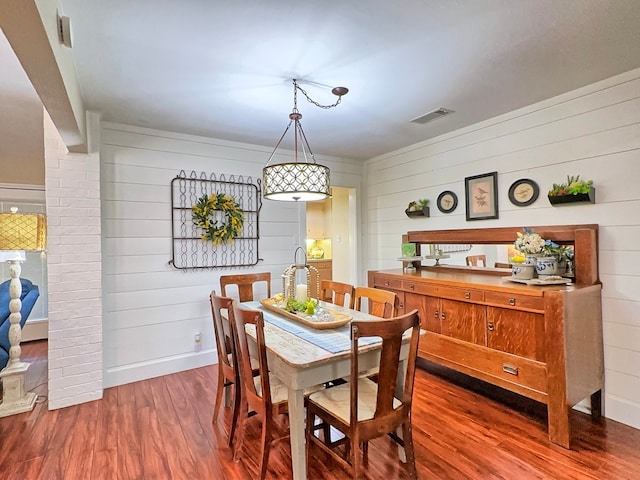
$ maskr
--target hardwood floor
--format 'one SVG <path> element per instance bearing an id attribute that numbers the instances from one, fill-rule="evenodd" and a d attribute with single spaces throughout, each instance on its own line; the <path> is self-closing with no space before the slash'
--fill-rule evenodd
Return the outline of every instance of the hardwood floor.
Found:
<path id="1" fill-rule="evenodd" d="M 37 404 L 33 411 L 0 419 L 0 478 L 28 480 L 145 479 L 252 479 L 256 477 L 259 439 L 258 417 L 251 417 L 241 463 L 234 463 L 226 443 L 231 409 L 225 408 L 217 424 L 211 424 L 216 384 L 216 365 L 104 390 L 103 400 L 48 412 L 46 402 Z M 413 417 L 414 438 L 419 479 L 516 479 L 610 479 L 620 480 L 640 478 L 640 431 L 610 420 L 593 423 L 589 416 L 576 412 L 572 413 L 573 450 L 567 450 L 548 441 L 544 406 L 431 365 L 421 364 L 429 370 L 419 369 L 416 378 Z M 406 478 L 391 439 L 381 438 L 370 443 L 369 452 L 370 463 L 366 478 L 391 480 Z M 26 386 L 46 396 L 46 342 L 31 342 L 23 346 L 23 359 L 31 363 Z M 309 466 L 309 479 L 337 480 L 350 478 L 348 473 L 316 450 Z M 285 440 L 275 445 L 270 458 L 268 478 L 291 479 L 289 443 Z"/>

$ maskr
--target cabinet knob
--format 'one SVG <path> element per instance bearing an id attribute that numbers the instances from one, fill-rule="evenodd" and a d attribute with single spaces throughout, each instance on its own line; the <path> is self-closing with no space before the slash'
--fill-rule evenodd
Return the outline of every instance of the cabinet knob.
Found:
<path id="1" fill-rule="evenodd" d="M 470 299 L 470 292 L 465 292 L 465 296 L 464 294 L 465 299 Z"/>
<path id="2" fill-rule="evenodd" d="M 442 312 L 440 316 L 441 320 L 445 320 L 446 319 L 446 315 L 445 312 Z"/>
<path id="3" fill-rule="evenodd" d="M 509 305 L 514 306 L 516 305 L 516 302 L 515 298 L 509 298 L 509 302 L 508 300 Z"/>
<path id="4" fill-rule="evenodd" d="M 437 320 L 439 317 L 439 312 L 440 311 L 436 310 L 434 316 Z"/>
<path id="5" fill-rule="evenodd" d="M 385 286 L 389 286 L 389 281 L 385 281 Z"/>
<path id="6" fill-rule="evenodd" d="M 490 321 L 488 324 L 488 330 L 492 332 L 494 331 L 494 322 Z"/>
<path id="7" fill-rule="evenodd" d="M 410 284 L 409 286 L 410 290 L 414 290 L 415 286 L 414 284 Z"/>
<path id="8" fill-rule="evenodd" d="M 502 368 L 504 372 L 513 375 L 518 376 L 518 367 L 516 366 L 511 365 L 507 364 L 503 364 Z"/>

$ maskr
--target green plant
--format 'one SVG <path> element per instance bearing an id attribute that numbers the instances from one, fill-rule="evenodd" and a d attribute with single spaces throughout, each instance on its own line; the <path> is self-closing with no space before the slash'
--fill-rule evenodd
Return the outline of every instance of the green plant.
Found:
<path id="1" fill-rule="evenodd" d="M 429 205 L 429 199 L 418 199 L 420 200 L 410 202 L 407 209 L 409 211 L 420 211 L 425 207 Z"/>
<path id="2" fill-rule="evenodd" d="M 584 194 L 588 193 L 593 186 L 593 181 L 591 180 L 587 181 L 581 180 L 579 175 L 575 176 L 576 177 L 567 175 L 567 179 L 566 183 L 558 184 L 554 183 L 552 189 L 548 193 L 549 196 L 570 195 Z"/>
<path id="3" fill-rule="evenodd" d="M 293 298 L 289 298 L 284 308 L 287 311 L 291 313 L 299 312 L 303 312 L 309 315 L 313 315 L 318 305 L 318 300 L 311 299 L 304 301 L 299 301 Z"/>

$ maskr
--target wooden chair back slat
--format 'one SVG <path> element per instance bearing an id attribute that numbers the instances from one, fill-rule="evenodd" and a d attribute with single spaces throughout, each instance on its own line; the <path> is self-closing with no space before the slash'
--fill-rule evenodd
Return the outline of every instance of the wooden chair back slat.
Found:
<path id="1" fill-rule="evenodd" d="M 368 313 L 382 318 L 390 318 L 395 316 L 398 308 L 398 298 L 396 293 L 386 290 L 369 287 L 360 286 L 355 288 L 354 297 L 354 310 L 362 311 L 364 302 L 362 300 L 366 298 L 368 302 Z"/>
<path id="2" fill-rule="evenodd" d="M 268 272 L 262 272 L 260 273 L 253 273 L 230 275 L 224 275 L 220 277 L 220 283 L 223 295 L 226 296 L 231 296 L 228 287 L 232 285 L 236 285 L 238 289 L 238 296 L 237 301 L 242 302 L 257 300 L 254 297 L 254 285 L 259 282 L 263 282 L 266 283 L 266 293 L 267 298 L 271 297 L 271 274 Z"/>
<path id="3" fill-rule="evenodd" d="M 478 255 L 466 256 L 466 262 L 467 266 L 481 266 L 485 267 L 487 266 L 487 262 L 486 255 L 482 254 L 483 255 Z M 481 263 L 482 265 L 479 264 Z"/>
<path id="4" fill-rule="evenodd" d="M 327 280 L 321 280 L 321 286 L 320 299 L 324 301 L 349 308 L 353 308 L 354 302 L 354 296 L 355 290 L 354 286 L 346 283 Z"/>

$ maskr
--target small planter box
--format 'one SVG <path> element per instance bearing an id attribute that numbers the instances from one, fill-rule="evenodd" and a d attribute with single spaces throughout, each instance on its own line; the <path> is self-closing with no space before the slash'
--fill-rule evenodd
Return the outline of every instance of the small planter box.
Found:
<path id="1" fill-rule="evenodd" d="M 422 210 L 414 211 L 405 210 L 405 214 L 409 217 L 411 218 L 418 217 L 430 217 L 430 208 L 429 206 L 425 206 Z"/>
<path id="2" fill-rule="evenodd" d="M 553 205 L 562 205 L 564 204 L 586 202 L 594 204 L 595 202 L 595 189 L 593 186 L 588 193 L 578 194 L 560 195 L 554 196 L 548 195 L 549 202 Z"/>

